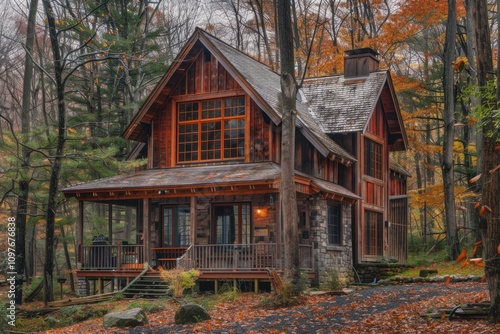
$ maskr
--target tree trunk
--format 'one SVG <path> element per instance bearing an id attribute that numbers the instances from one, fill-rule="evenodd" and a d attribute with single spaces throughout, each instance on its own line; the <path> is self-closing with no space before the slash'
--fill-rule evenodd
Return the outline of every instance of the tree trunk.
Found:
<path id="1" fill-rule="evenodd" d="M 492 212 L 485 211 L 481 218 L 482 220 L 480 225 L 485 253 L 485 273 L 491 302 L 488 320 L 494 323 L 500 323 L 500 259 L 497 253 L 497 248 L 500 243 L 500 226 L 499 222 L 500 216 L 500 185 L 500 170 L 490 173 L 496 166 L 500 165 L 500 150 L 496 149 L 499 144 L 498 131 L 495 127 L 492 117 L 483 120 L 481 154 L 482 158 L 482 175 L 481 180 L 482 194 L 480 202 L 481 207 L 487 206 Z M 493 68 L 492 53 L 488 20 L 483 20 L 488 13 L 486 0 L 476 0 L 472 6 L 472 12 L 476 42 L 477 62 L 477 76 L 479 87 L 484 87 L 491 78 L 490 74 Z M 484 106 L 495 105 L 500 97 L 499 77 L 497 72 L 497 84 L 496 101 L 480 101 Z M 500 1 L 496 0 L 499 5 Z"/>
<path id="2" fill-rule="evenodd" d="M 300 293 L 299 248 L 298 245 L 298 217 L 296 193 L 294 175 L 294 168 L 296 105 L 296 101 L 297 85 L 295 80 L 294 65 L 294 54 L 291 19 L 290 6 L 290 0 L 278 0 L 278 31 L 280 47 L 281 78 L 280 82 L 281 86 L 282 117 L 281 170 L 281 204 L 284 234 L 284 265 L 285 279 L 290 282 L 295 293 Z"/>
<path id="3" fill-rule="evenodd" d="M 31 151 L 27 146 L 23 146 L 21 150 L 21 177 L 19 181 L 19 189 L 16 218 L 16 293 L 15 300 L 17 305 L 22 305 L 23 284 L 25 273 L 26 247 L 25 247 L 29 192 L 29 175 L 28 170 Z M 31 58 L 34 42 L 36 18 L 38 4 L 38 0 L 32 0 L 30 4 L 28 19 L 26 42 L 26 53 L 23 83 L 22 104 L 21 124 L 22 136 L 22 142 L 29 142 L 30 126 L 31 100 L 31 91 L 33 75 L 33 62 Z"/>
<path id="4" fill-rule="evenodd" d="M 456 14 L 456 0 L 448 0 L 448 14 L 446 32 L 446 37 L 444 51 L 444 94 L 445 98 L 444 107 L 444 126 L 443 159 L 442 166 L 444 189 L 444 199 L 446 227 L 446 236 L 448 248 L 448 254 L 451 261 L 459 256 L 459 243 L 457 231 L 454 186 L 454 164 L 453 159 L 455 102 L 454 89 L 454 74 L 453 63 L 455 60 L 455 42 L 457 29 Z"/>
<path id="5" fill-rule="evenodd" d="M 44 275 L 44 300 L 45 304 L 54 299 L 53 280 L 54 250 L 54 233 L 57 204 L 56 198 L 58 193 L 58 186 L 66 137 L 66 123 L 64 85 L 62 77 L 63 71 L 63 61 L 61 54 L 56 28 L 54 13 L 50 0 L 42 0 L 49 30 L 49 33 L 53 56 L 54 70 L 54 78 L 56 87 L 57 99 L 57 136 L 56 147 L 52 161 L 49 187 L 47 204 L 46 225 L 46 236 Z"/>

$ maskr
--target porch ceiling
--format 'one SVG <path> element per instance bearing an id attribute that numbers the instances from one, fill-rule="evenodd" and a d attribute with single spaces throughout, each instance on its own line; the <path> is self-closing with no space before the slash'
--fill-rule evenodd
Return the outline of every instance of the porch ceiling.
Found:
<path id="1" fill-rule="evenodd" d="M 101 179 L 66 187 L 61 191 L 68 197 L 75 197 L 80 200 L 88 200 L 93 201 L 150 198 L 185 197 L 204 195 L 209 196 L 231 194 L 237 195 L 250 194 L 274 193 L 279 192 L 281 169 L 279 165 L 271 162 L 262 163 L 200 166 L 164 169 L 152 169 Z M 313 194 L 318 192 L 335 194 L 337 199 L 348 198 L 352 201 L 358 198 L 355 194 L 340 186 L 329 182 L 316 179 L 296 171 L 296 178 L 297 191 L 302 193 Z"/>

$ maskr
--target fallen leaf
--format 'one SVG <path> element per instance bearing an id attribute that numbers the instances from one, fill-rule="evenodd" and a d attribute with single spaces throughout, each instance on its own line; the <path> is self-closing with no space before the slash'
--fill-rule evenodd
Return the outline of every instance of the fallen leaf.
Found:
<path id="1" fill-rule="evenodd" d="M 446 276 L 445 279 L 445 286 L 448 287 L 451 281 L 451 277 L 450 276 Z"/>
<path id="2" fill-rule="evenodd" d="M 467 260 L 462 263 L 461 268 L 463 268 L 469 263 Z"/>
<path id="3" fill-rule="evenodd" d="M 476 182 L 481 178 L 482 174 L 478 174 L 478 175 L 474 177 L 469 180 L 469 183 L 474 183 Z"/>
<path id="4" fill-rule="evenodd" d="M 457 258 L 456 261 L 458 263 L 464 260 L 465 258 L 466 260 L 467 251 L 468 250 L 464 249 Z"/>
<path id="5" fill-rule="evenodd" d="M 499 169 L 500 169 L 500 165 L 497 166 L 488 172 L 491 174 L 492 174 Z"/>
<path id="6" fill-rule="evenodd" d="M 500 243 L 497 247 L 497 254 L 500 254 Z"/>
<path id="7" fill-rule="evenodd" d="M 486 275 L 483 275 L 481 281 L 483 283 L 487 282 L 486 281 Z"/>
<path id="8" fill-rule="evenodd" d="M 477 201 L 474 206 L 474 209 L 477 209 L 480 205 L 479 201 L 478 203 Z"/>

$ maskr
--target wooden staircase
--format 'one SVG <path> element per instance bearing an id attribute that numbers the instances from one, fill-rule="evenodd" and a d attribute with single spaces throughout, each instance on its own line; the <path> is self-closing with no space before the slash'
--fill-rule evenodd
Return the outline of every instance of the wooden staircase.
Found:
<path id="1" fill-rule="evenodd" d="M 168 284 L 159 277 L 158 273 L 150 272 L 142 276 L 134 282 L 128 286 L 123 293 L 126 298 L 153 298 L 164 297 L 170 295 L 170 290 Z"/>

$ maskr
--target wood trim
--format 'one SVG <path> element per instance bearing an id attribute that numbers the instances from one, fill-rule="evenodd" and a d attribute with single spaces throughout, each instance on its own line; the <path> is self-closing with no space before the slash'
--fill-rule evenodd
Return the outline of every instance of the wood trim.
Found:
<path id="1" fill-rule="evenodd" d="M 171 107 L 170 109 L 172 122 L 171 123 L 171 146 L 170 163 L 169 167 L 175 166 L 177 162 L 177 103 L 176 101 L 172 99 L 171 103 Z M 167 136 L 167 134 L 164 135 Z"/>
<path id="2" fill-rule="evenodd" d="M 143 208 L 142 216 L 143 230 L 143 243 L 145 251 L 144 252 L 144 261 L 145 261 L 149 263 L 150 261 L 150 252 L 148 251 L 150 247 L 150 232 L 151 234 L 150 227 L 149 217 L 150 205 L 150 201 L 147 197 L 142 200 Z"/>
<path id="3" fill-rule="evenodd" d="M 250 150 L 251 142 L 250 144 L 251 134 L 251 121 L 253 114 L 252 110 L 251 109 L 251 105 L 249 96 L 246 94 L 244 95 L 245 99 L 245 125 L 244 150 L 245 148 L 244 161 L 246 162 L 250 162 L 251 160 L 251 154 Z"/>
<path id="4" fill-rule="evenodd" d="M 243 89 L 239 89 L 235 90 L 223 91 L 207 93 L 194 94 L 180 95 L 172 96 L 171 99 L 177 103 L 182 102 L 202 101 L 203 100 L 220 99 L 230 97 L 235 97 L 240 96 L 247 95 Z"/>

